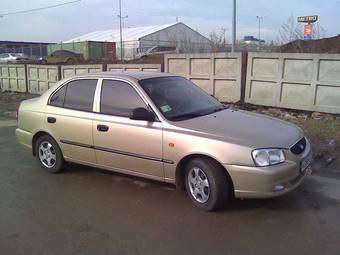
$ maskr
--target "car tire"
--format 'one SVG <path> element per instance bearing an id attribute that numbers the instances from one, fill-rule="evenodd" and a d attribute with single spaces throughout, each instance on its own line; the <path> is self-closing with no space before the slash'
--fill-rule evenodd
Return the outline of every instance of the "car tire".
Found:
<path id="1" fill-rule="evenodd" d="M 229 180 L 226 170 L 222 167 L 215 161 L 211 159 L 207 158 L 195 158 L 189 162 L 186 166 L 185 173 L 185 184 L 187 192 L 190 198 L 195 205 L 201 209 L 208 211 L 212 211 L 224 207 L 232 196 L 232 185 Z"/>
<path id="2" fill-rule="evenodd" d="M 47 135 L 42 135 L 37 139 L 35 151 L 36 153 L 36 157 L 41 167 L 45 170 L 51 173 L 58 173 L 62 171 L 65 164 L 65 160 L 64 159 L 60 148 L 57 143 L 51 136 Z"/>

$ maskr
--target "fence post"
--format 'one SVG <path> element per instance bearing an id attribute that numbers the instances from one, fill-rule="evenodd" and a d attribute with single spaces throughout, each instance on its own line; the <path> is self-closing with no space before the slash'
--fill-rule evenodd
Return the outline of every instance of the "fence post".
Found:
<path id="1" fill-rule="evenodd" d="M 25 64 L 24 65 L 25 80 L 25 93 L 28 93 L 28 70 L 27 66 L 29 65 Z"/>
<path id="2" fill-rule="evenodd" d="M 246 86 L 247 68 L 248 52 L 242 52 L 241 63 L 241 91 L 240 102 L 243 103 L 245 102 L 245 92 Z"/>

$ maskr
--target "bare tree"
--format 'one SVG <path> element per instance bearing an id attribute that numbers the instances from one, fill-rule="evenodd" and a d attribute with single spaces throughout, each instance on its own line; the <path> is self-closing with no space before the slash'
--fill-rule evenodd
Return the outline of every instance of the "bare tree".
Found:
<path id="1" fill-rule="evenodd" d="M 226 46 L 225 31 L 226 31 L 223 27 L 219 33 L 217 33 L 214 31 L 210 33 L 210 38 L 209 38 L 211 42 L 211 48 L 212 52 L 221 52 L 226 51 Z"/>
<path id="2" fill-rule="evenodd" d="M 279 36 L 278 41 L 282 44 L 290 42 L 295 40 L 302 39 L 303 39 L 303 25 L 300 23 L 298 23 L 293 15 L 291 15 L 281 26 L 279 30 Z"/>
<path id="3" fill-rule="evenodd" d="M 278 41 L 280 44 L 284 44 L 295 40 L 303 40 L 304 38 L 304 23 L 301 23 L 297 22 L 297 18 L 293 15 L 291 15 L 281 26 L 279 30 L 279 34 Z M 325 37 L 326 33 L 326 29 L 325 29 L 321 26 L 319 22 L 318 22 L 314 24 L 313 25 L 313 30 L 312 39 L 319 39 Z"/>
<path id="4" fill-rule="evenodd" d="M 315 39 L 320 39 L 326 37 L 327 31 L 324 27 L 321 26 L 319 22 L 318 22 L 313 25 L 313 31 L 312 38 Z"/>

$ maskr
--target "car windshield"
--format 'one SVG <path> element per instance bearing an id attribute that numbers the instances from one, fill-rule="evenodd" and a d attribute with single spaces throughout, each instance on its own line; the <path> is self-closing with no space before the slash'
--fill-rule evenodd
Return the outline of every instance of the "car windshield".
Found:
<path id="1" fill-rule="evenodd" d="M 160 78 L 152 78 L 139 81 L 141 86 L 164 116 L 167 119 L 171 121 L 178 121 L 197 117 L 210 114 L 225 109 L 225 106 L 220 103 L 197 86 L 192 83 L 192 82 L 181 77 L 162 77 Z"/>

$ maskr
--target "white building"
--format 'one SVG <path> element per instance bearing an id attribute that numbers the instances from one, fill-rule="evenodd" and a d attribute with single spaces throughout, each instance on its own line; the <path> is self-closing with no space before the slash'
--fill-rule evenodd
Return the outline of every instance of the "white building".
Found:
<path id="1" fill-rule="evenodd" d="M 175 46 L 179 52 L 204 52 L 210 50 L 210 40 L 188 26 L 181 22 L 169 24 L 153 26 L 129 28 L 124 28 L 122 31 L 123 50 L 124 59 L 133 59 L 137 53 L 146 51 L 148 49 L 154 46 Z M 104 30 L 96 31 L 70 39 L 64 43 L 85 41 L 114 42 L 116 43 L 116 54 L 117 58 L 120 58 L 120 32 L 118 28 L 114 30 Z"/>

